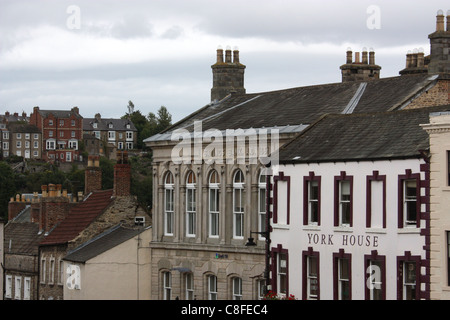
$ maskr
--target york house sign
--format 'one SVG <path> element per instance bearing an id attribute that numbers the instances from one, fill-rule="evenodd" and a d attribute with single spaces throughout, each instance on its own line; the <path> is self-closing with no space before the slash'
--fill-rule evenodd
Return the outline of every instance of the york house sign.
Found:
<path id="1" fill-rule="evenodd" d="M 379 244 L 379 240 L 378 236 L 374 235 L 364 235 L 342 234 L 325 234 L 311 233 L 307 233 L 308 241 L 308 245 L 334 245 L 347 246 L 356 247 L 354 246 L 363 247 L 372 247 L 376 248 Z"/>

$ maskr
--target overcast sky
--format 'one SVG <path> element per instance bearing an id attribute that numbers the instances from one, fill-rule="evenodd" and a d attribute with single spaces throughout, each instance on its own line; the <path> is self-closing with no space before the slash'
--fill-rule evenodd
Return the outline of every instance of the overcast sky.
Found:
<path id="1" fill-rule="evenodd" d="M 120 117 L 126 113 L 129 99 L 145 115 L 165 105 L 176 121 L 209 103 L 212 80 L 211 65 L 215 63 L 217 47 L 239 47 L 241 63 L 245 64 L 245 87 L 248 93 L 267 91 L 310 85 L 341 82 L 339 66 L 345 63 L 345 52 L 349 46 L 354 51 L 361 51 L 363 47 L 375 49 L 376 63 L 382 67 L 381 77 L 397 76 L 399 71 L 404 68 L 408 50 L 422 48 L 429 55 L 429 34 L 435 31 L 436 13 L 441 8 L 445 14 L 450 7 L 448 0 L 407 1 L 323 0 L 304 1 L 294 0 L 91 0 L 0 0 L 0 115 L 7 111 L 30 113 L 35 105 L 43 109 L 68 109 L 78 105 L 82 117 L 91 118 L 98 112 L 104 117 Z"/>

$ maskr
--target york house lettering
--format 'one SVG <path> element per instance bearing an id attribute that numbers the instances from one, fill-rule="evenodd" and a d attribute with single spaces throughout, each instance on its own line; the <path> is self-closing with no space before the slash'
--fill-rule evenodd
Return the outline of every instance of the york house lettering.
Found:
<path id="1" fill-rule="evenodd" d="M 379 243 L 378 236 L 364 235 L 342 234 L 340 237 L 340 243 L 343 246 L 378 247 Z M 309 245 L 313 244 L 318 245 L 332 245 L 339 242 L 335 241 L 339 236 L 333 234 L 329 234 L 307 233 L 308 241 Z"/>

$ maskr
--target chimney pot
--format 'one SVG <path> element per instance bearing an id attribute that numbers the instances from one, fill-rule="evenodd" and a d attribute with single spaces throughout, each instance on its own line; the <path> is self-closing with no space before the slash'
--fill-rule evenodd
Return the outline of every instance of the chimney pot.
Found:
<path id="1" fill-rule="evenodd" d="M 228 63 L 232 63 L 232 59 L 231 56 L 232 52 L 231 51 L 231 47 L 227 46 L 225 53 L 225 62 Z"/>
<path id="2" fill-rule="evenodd" d="M 223 50 L 221 46 L 220 45 L 217 49 L 217 63 L 222 63 L 224 62 L 223 55 Z"/>
<path id="3" fill-rule="evenodd" d="M 368 64 L 368 53 L 366 48 L 364 47 L 362 51 L 362 63 L 364 64 Z"/>
<path id="4" fill-rule="evenodd" d="M 443 12 L 442 10 L 438 10 L 436 18 L 436 31 L 445 31 L 444 26 L 444 17 Z"/>
<path id="5" fill-rule="evenodd" d="M 450 32 L 450 8 L 447 12 L 446 21 L 446 31 L 449 32 Z"/>
<path id="6" fill-rule="evenodd" d="M 374 48 L 370 48 L 369 53 L 369 63 L 370 65 L 374 65 L 375 63 L 375 53 L 373 49 Z"/>
<path id="7" fill-rule="evenodd" d="M 352 63 L 353 55 L 351 48 L 347 48 L 346 57 L 346 62 L 347 64 L 351 64 Z"/>
<path id="8" fill-rule="evenodd" d="M 355 52 L 355 63 L 360 63 L 360 52 Z"/>

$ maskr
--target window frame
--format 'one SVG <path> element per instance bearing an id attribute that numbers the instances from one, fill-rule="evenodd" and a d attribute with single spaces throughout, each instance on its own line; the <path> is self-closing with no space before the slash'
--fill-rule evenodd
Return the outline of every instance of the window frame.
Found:
<path id="1" fill-rule="evenodd" d="M 162 274 L 162 278 L 163 300 L 171 300 L 172 292 L 172 275 L 170 271 L 163 271 Z"/>
<path id="2" fill-rule="evenodd" d="M 218 300 L 217 282 L 218 282 L 217 276 L 213 274 L 209 274 L 206 278 L 207 284 L 207 293 L 208 295 L 207 299 L 210 300 Z M 214 286 L 211 285 L 214 284 Z"/>
<path id="3" fill-rule="evenodd" d="M 175 202 L 174 198 L 175 194 L 174 189 L 174 178 L 172 173 L 169 171 L 165 174 L 164 183 L 164 223 L 163 227 L 165 236 L 174 236 L 175 212 L 174 208 Z"/>
<path id="4" fill-rule="evenodd" d="M 349 253 L 345 253 L 343 249 L 340 249 L 338 253 L 333 253 L 333 296 L 334 300 L 342 300 L 343 295 L 342 294 L 342 283 L 345 279 L 341 279 L 342 261 L 347 260 L 348 262 L 348 268 L 347 272 L 348 276 L 348 290 L 349 288 L 348 296 L 348 300 L 352 300 L 352 255 Z"/>
<path id="5" fill-rule="evenodd" d="M 321 176 L 316 176 L 314 172 L 310 172 L 308 176 L 304 176 L 303 191 L 303 225 L 307 225 L 320 226 L 321 222 Z M 317 221 L 312 221 L 311 210 L 311 201 L 317 202 Z M 311 200 L 311 183 L 316 182 L 318 190 L 317 199 Z"/>
<path id="6" fill-rule="evenodd" d="M 212 170 L 209 176 L 208 183 L 208 219 L 209 217 L 208 226 L 208 236 L 211 238 L 218 238 L 220 234 L 220 200 L 220 179 L 218 174 L 216 170 Z M 214 202 L 212 202 L 212 198 L 214 198 Z M 215 231 L 215 233 L 212 232 Z"/>
<path id="7" fill-rule="evenodd" d="M 421 257 L 416 255 L 412 256 L 410 251 L 406 251 L 404 256 L 397 257 L 397 300 L 405 300 L 405 294 L 406 294 L 404 289 L 405 285 L 404 281 L 405 271 L 405 263 L 415 263 L 415 296 L 414 294 L 415 300 L 420 300 L 421 276 L 420 272 L 421 266 Z"/>
<path id="8" fill-rule="evenodd" d="M 284 249 L 281 244 L 278 244 L 277 247 L 272 247 L 271 253 L 272 259 L 272 286 L 272 290 L 282 296 L 289 296 L 289 254 L 288 249 Z M 286 263 L 286 268 L 285 272 L 280 272 L 280 255 L 284 255 Z M 284 275 L 285 287 L 285 293 L 278 291 L 281 287 L 282 275 Z"/>
<path id="9" fill-rule="evenodd" d="M 317 251 L 313 251 L 313 247 L 309 247 L 308 250 L 302 252 L 302 281 L 303 284 L 302 289 L 302 295 L 304 300 L 320 300 L 320 253 Z M 310 258 L 316 258 L 317 277 L 316 275 L 317 283 L 317 294 L 315 298 L 311 298 L 310 285 L 310 279 L 314 279 L 309 276 L 310 264 Z"/>
<path id="10" fill-rule="evenodd" d="M 231 280 L 232 285 L 231 287 L 232 293 L 231 291 L 232 299 L 233 300 L 243 300 L 242 280 L 242 278 L 238 277 L 233 277 Z"/>
<path id="11" fill-rule="evenodd" d="M 380 264 L 380 275 L 381 289 L 380 287 L 381 293 L 381 300 L 386 300 L 386 256 L 382 255 L 378 255 L 377 250 L 373 250 L 370 254 L 364 256 L 364 261 L 365 285 L 365 300 L 373 300 L 373 289 L 369 287 L 369 282 L 368 284 L 369 278 L 373 275 L 369 272 L 369 268 L 371 265 L 371 263 L 375 261 Z"/>
<path id="12" fill-rule="evenodd" d="M 244 230 L 245 208 L 245 177 L 243 172 L 241 169 L 237 169 L 233 176 L 233 239 L 244 239 Z M 238 208 L 241 210 L 237 210 L 237 203 L 236 201 L 238 197 L 241 207 Z M 238 174 L 240 175 L 240 179 L 238 178 Z"/>
<path id="13" fill-rule="evenodd" d="M 341 171 L 340 176 L 335 176 L 334 179 L 334 227 L 353 227 L 353 176 L 347 175 L 345 171 Z M 349 204 L 349 208 L 350 212 L 349 223 L 347 224 L 342 223 L 342 211 L 343 203 L 350 203 Z M 350 193 L 349 196 L 349 200 L 345 200 L 345 202 L 342 199 L 342 182 L 349 182 Z"/>
<path id="14" fill-rule="evenodd" d="M 404 175 L 399 175 L 398 178 L 398 228 L 420 228 L 421 212 L 420 179 L 420 173 L 412 173 L 412 169 L 407 169 Z M 405 211 L 406 211 L 405 202 L 406 202 L 405 195 L 406 190 L 405 186 L 405 182 L 416 180 L 416 195 L 415 199 L 416 205 L 416 223 L 407 223 Z"/>
<path id="15" fill-rule="evenodd" d="M 267 177 L 264 173 L 262 170 L 258 178 L 258 228 L 259 232 L 266 232 L 266 222 L 267 190 L 267 180 L 266 182 Z M 264 240 L 265 238 L 264 234 L 259 233 L 261 234 L 258 234 L 259 238 L 259 240 Z"/>
<path id="16" fill-rule="evenodd" d="M 185 231 L 186 237 L 196 237 L 196 224 L 197 202 L 196 181 L 196 177 L 193 171 L 189 171 L 186 177 L 186 192 L 185 196 L 186 204 L 186 226 Z"/>

